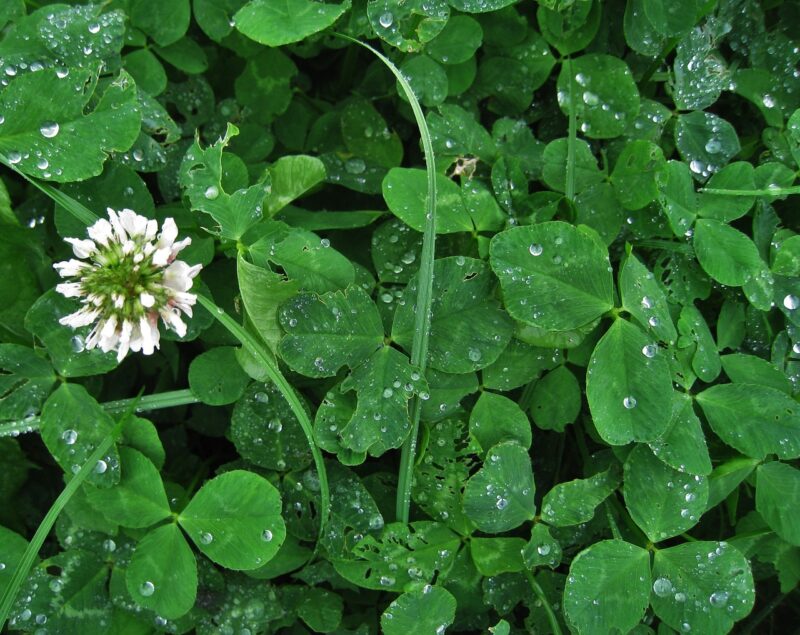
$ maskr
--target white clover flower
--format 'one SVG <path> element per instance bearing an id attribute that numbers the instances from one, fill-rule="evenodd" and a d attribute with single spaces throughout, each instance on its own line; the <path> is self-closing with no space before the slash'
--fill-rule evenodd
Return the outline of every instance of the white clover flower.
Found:
<path id="1" fill-rule="evenodd" d="M 180 336 L 184 336 L 187 328 L 181 317 L 181 311 L 191 317 L 196 296 L 188 292 L 202 265 L 191 266 L 176 258 L 177 254 L 192 242 L 189 237 L 176 242 L 178 230 L 173 218 L 166 218 L 159 234 L 158 223 L 127 209 L 118 212 L 108 207 L 109 220 L 101 219 L 88 228 L 88 239 L 66 238 L 76 257 L 53 265 L 62 278 L 74 278 L 78 280 L 58 284 L 55 289 L 67 298 L 80 298 L 83 306 L 77 311 L 60 319 L 60 323 L 74 328 L 95 324 L 85 343 L 87 349 L 98 347 L 105 352 L 116 350 L 119 362 L 131 351 L 152 354 L 159 346 L 160 336 L 158 326 L 159 317 Z"/>

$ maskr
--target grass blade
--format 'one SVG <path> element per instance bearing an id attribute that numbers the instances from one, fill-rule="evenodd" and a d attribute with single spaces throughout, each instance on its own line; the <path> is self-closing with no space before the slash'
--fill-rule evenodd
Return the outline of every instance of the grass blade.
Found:
<path id="1" fill-rule="evenodd" d="M 426 222 L 418 278 L 418 287 L 416 301 L 415 330 L 411 353 L 411 362 L 424 373 L 428 354 L 428 343 L 430 329 L 436 225 L 436 197 L 435 160 L 430 133 L 420 104 L 407 80 L 396 66 L 384 55 L 368 44 L 342 34 L 335 34 L 363 47 L 378 57 L 395 76 L 410 104 L 421 136 L 426 165 L 428 194 L 426 204 Z M 411 497 L 411 484 L 416 455 L 422 404 L 419 396 L 414 396 L 411 405 L 412 428 L 408 438 L 401 449 L 401 462 L 398 477 L 398 489 L 396 503 L 396 515 L 399 522 L 408 523 Z"/>
<path id="2" fill-rule="evenodd" d="M 221 308 L 216 306 L 214 302 L 198 293 L 198 303 L 208 310 L 256 359 L 260 361 L 270 378 L 283 395 L 300 424 L 306 437 L 310 447 L 319 478 L 322 509 L 320 527 L 320 536 L 324 530 L 330 509 L 330 495 L 327 474 L 322 453 L 314 440 L 313 426 L 294 389 L 277 366 L 271 355 L 254 336 L 247 331 Z"/>

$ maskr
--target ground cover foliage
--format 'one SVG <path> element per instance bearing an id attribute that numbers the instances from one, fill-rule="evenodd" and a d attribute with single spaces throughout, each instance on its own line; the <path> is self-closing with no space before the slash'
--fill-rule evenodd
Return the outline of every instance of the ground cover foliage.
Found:
<path id="1" fill-rule="evenodd" d="M 776 0 L 344 0 L 112 0 L 98 4 L 6 1 L 0 4 L 0 462 L 0 617 L 11 631 L 38 633 L 418 633 L 778 633 L 796 622 L 800 573 L 800 226 L 795 185 L 800 159 L 800 3 Z M 80 237 L 109 207 L 176 224 L 192 241 L 180 258 L 202 268 L 191 290 L 199 299 L 184 335 L 162 329 L 159 351 L 124 357 L 86 346 L 90 328 L 59 325 L 79 304 L 57 293 L 53 263 L 71 258 L 67 237 Z"/>

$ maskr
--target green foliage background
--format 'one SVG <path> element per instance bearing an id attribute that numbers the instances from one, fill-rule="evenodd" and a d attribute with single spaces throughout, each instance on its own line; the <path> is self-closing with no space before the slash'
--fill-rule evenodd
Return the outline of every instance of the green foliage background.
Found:
<path id="1" fill-rule="evenodd" d="M 800 568 L 800 216 L 795 205 L 800 154 L 800 6 L 796 0 L 384 0 L 112 0 L 98 4 L 4 1 L 0 6 L 0 327 L 0 589 L 9 630 L 36 633 L 422 633 L 781 633 L 797 620 Z M 193 241 L 184 259 L 204 267 L 194 289 L 205 296 L 182 338 L 164 331 L 157 355 L 124 359 L 83 348 L 86 334 L 57 324 L 75 305 L 55 293 L 52 263 L 70 256 L 64 237 L 77 236 L 108 207 L 175 221 Z M 421 104 L 428 129 L 419 129 L 404 84 Z M 354 40 L 375 45 L 393 69 Z M 18 567 L 30 543 L 31 572 Z M 431 184 L 436 188 L 436 215 L 430 218 Z"/>

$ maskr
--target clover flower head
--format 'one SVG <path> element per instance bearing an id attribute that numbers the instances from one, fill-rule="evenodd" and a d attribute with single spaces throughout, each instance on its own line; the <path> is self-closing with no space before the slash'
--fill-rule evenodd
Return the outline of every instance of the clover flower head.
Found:
<path id="1" fill-rule="evenodd" d="M 181 311 L 190 317 L 197 297 L 189 291 L 202 265 L 192 266 L 176 258 L 179 252 L 191 243 L 190 237 L 176 242 L 178 229 L 172 217 L 165 219 L 159 234 L 158 222 L 137 214 L 128 208 L 118 211 L 108 208 L 108 219 L 102 218 L 88 228 L 88 238 L 66 238 L 76 257 L 53 265 L 62 278 L 75 279 L 57 285 L 56 290 L 67 298 L 80 298 L 82 306 L 79 310 L 60 319 L 60 324 L 76 328 L 95 324 L 84 344 L 87 349 L 99 347 L 104 353 L 115 349 L 119 362 L 131 351 L 150 355 L 159 347 L 160 335 L 158 327 L 159 318 L 180 336 L 185 336 L 187 327 L 181 316 Z"/>

